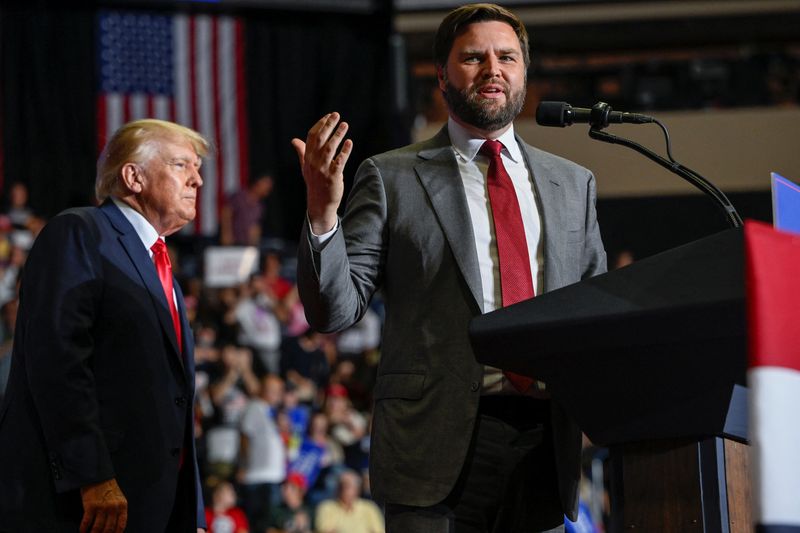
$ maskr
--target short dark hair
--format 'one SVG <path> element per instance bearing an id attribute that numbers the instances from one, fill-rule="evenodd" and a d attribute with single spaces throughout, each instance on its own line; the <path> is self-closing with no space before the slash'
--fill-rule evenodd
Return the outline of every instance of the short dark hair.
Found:
<path id="1" fill-rule="evenodd" d="M 529 37 L 524 24 L 518 16 L 503 7 L 493 4 L 483 3 L 465 5 L 453 10 L 443 19 L 436 33 L 434 44 L 434 62 L 437 67 L 445 67 L 454 41 L 470 24 L 489 21 L 498 21 L 507 23 L 514 31 L 518 38 L 526 69 L 530 66 Z"/>

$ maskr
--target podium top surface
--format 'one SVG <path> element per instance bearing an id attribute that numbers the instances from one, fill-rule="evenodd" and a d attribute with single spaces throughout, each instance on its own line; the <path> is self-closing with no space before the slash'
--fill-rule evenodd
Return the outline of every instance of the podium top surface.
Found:
<path id="1" fill-rule="evenodd" d="M 472 319 L 470 334 L 476 357 L 481 363 L 545 380 L 552 394 L 596 444 L 604 445 L 639 440 L 725 434 L 730 424 L 729 415 L 735 391 L 745 384 L 746 360 L 746 328 L 743 232 L 734 228 L 647 258 L 624 268 L 571 285 Z"/>

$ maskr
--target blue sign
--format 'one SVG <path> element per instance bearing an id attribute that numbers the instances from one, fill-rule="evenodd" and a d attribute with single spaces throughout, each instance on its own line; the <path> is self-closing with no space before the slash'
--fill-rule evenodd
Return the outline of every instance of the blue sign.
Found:
<path id="1" fill-rule="evenodd" d="M 774 172 L 771 175 L 771 182 L 773 206 L 773 224 L 776 229 L 797 233 L 800 233 L 800 186 Z"/>

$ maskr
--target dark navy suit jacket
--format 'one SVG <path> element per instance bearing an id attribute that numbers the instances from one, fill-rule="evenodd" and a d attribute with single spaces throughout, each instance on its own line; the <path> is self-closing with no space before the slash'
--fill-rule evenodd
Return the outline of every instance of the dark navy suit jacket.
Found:
<path id="1" fill-rule="evenodd" d="M 194 384 L 193 341 L 179 288 L 176 282 L 184 348 L 180 354 L 165 295 L 150 256 L 130 223 L 110 200 L 99 207 L 71 209 L 50 220 L 32 247 L 23 275 L 9 384 L 0 413 L 0 531 L 76 531 L 82 515 L 79 487 L 115 477 L 129 503 L 128 532 L 162 532 L 173 516 L 171 530 L 192 532 L 205 525 L 193 436 L 192 413 Z"/>

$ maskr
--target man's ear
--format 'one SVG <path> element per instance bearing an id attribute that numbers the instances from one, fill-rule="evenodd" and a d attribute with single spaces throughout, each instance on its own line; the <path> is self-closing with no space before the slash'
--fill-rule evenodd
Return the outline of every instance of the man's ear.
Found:
<path id="1" fill-rule="evenodd" d="M 446 77 L 445 67 L 441 66 L 437 66 L 437 78 L 439 87 L 441 91 L 446 92 L 446 83 L 447 75 Z"/>
<path id="2" fill-rule="evenodd" d="M 121 174 L 122 182 L 127 191 L 136 194 L 142 192 L 143 186 L 142 169 L 137 163 L 126 163 L 121 169 Z"/>

